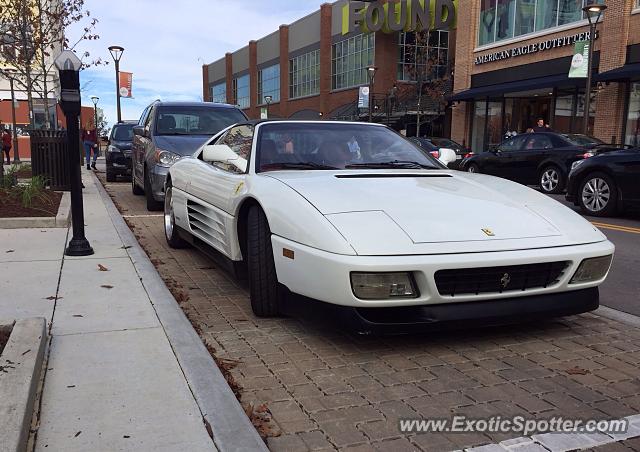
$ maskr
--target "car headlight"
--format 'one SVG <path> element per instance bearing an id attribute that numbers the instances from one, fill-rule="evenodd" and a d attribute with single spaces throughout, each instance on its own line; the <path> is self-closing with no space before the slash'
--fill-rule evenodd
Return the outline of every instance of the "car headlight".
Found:
<path id="1" fill-rule="evenodd" d="M 608 273 L 612 262 L 613 256 L 611 255 L 601 257 L 585 259 L 580 265 L 570 282 L 570 284 L 577 284 L 598 281 L 604 278 Z"/>
<path id="2" fill-rule="evenodd" d="M 407 272 L 397 273 L 357 273 L 351 273 L 351 282 L 353 293 L 357 298 L 365 300 L 379 300 L 401 298 L 417 298 L 419 295 L 414 282 L 412 274 Z"/>
<path id="3" fill-rule="evenodd" d="M 157 150 L 154 156 L 156 164 L 160 166 L 169 168 L 182 158 L 180 155 L 168 151 L 162 150 Z"/>
<path id="4" fill-rule="evenodd" d="M 121 152 L 121 150 L 115 146 L 111 145 L 109 145 L 107 149 L 107 153 L 117 153 Z"/>

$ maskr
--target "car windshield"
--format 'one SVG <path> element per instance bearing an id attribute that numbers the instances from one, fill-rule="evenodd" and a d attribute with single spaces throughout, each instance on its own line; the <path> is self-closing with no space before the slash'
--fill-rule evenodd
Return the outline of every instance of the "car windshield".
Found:
<path id="1" fill-rule="evenodd" d="M 463 147 L 459 144 L 454 141 L 444 138 L 430 138 L 431 142 L 435 145 L 441 148 L 448 148 L 456 150 L 457 149 L 462 149 Z"/>
<path id="2" fill-rule="evenodd" d="M 266 124 L 261 127 L 257 149 L 256 168 L 258 172 L 287 169 L 302 170 L 308 169 L 317 170 L 403 168 L 413 168 L 440 169 L 444 168 L 435 159 L 427 155 L 414 144 L 400 135 L 385 127 L 358 123 L 300 123 L 285 122 Z"/>
<path id="3" fill-rule="evenodd" d="M 245 121 L 246 119 L 240 111 L 234 108 L 224 108 L 209 106 L 164 106 L 159 108 L 156 125 L 156 135 L 214 135 L 227 127 L 236 123 Z"/>
<path id="4" fill-rule="evenodd" d="M 564 136 L 573 144 L 581 146 L 595 146 L 599 145 L 604 144 L 604 142 L 596 138 L 585 135 L 577 134 L 569 134 Z"/>
<path id="5" fill-rule="evenodd" d="M 134 124 L 122 124 L 120 125 L 115 125 L 113 129 L 112 138 L 115 141 L 133 141 L 133 130 Z"/>

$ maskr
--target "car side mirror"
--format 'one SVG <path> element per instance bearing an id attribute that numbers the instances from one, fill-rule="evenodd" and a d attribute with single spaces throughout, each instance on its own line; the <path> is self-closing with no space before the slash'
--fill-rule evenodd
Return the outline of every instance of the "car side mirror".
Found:
<path id="1" fill-rule="evenodd" d="M 133 129 L 133 134 L 139 136 L 146 137 L 147 135 L 146 128 L 143 126 L 134 126 Z"/>
<path id="2" fill-rule="evenodd" d="M 439 149 L 440 155 L 439 160 L 446 166 L 450 163 L 455 162 L 457 158 L 457 154 L 456 153 L 453 149 L 447 148 L 441 148 Z"/>
<path id="3" fill-rule="evenodd" d="M 227 145 L 208 145 L 204 147 L 202 157 L 203 161 L 211 163 L 222 163 L 234 166 L 239 170 L 246 173 L 247 165 L 248 161 L 237 154 Z"/>

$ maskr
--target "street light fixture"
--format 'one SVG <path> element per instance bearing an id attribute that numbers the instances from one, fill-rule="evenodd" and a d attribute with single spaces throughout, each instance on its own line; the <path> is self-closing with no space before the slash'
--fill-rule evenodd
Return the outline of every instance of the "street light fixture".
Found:
<path id="1" fill-rule="evenodd" d="M 268 96 L 264 96 L 264 99 L 267 105 L 267 111 L 266 109 L 267 117 L 268 119 L 269 117 L 269 108 L 271 103 L 273 99 L 274 98 L 270 95 L 266 95 Z"/>
<path id="2" fill-rule="evenodd" d="M 369 122 L 373 122 L 373 91 L 376 73 L 378 68 L 374 66 L 367 67 L 367 72 L 369 80 Z"/>
<path id="3" fill-rule="evenodd" d="M 109 47 L 108 49 L 115 63 L 116 81 L 117 112 L 117 122 L 120 123 L 122 122 L 121 115 L 121 103 L 119 75 L 119 66 L 120 60 L 124 51 L 123 47 L 114 45 Z"/>
<path id="4" fill-rule="evenodd" d="M 82 64 L 80 59 L 70 50 L 65 50 L 55 59 L 55 65 L 59 72 L 60 88 L 60 104 L 67 120 L 67 130 L 68 162 L 71 179 L 71 201 L 73 236 L 65 252 L 68 256 L 86 256 L 94 254 L 94 252 L 85 236 L 83 202 L 81 189 L 82 185 L 80 169 L 77 158 L 80 152 L 79 139 L 79 118 L 81 111 L 81 102 L 79 74 Z"/>
<path id="5" fill-rule="evenodd" d="M 592 74 L 595 35 L 597 30 L 597 25 L 600 20 L 603 13 L 607 8 L 606 4 L 591 3 L 585 6 L 583 10 L 589 21 L 590 29 L 590 33 L 588 55 L 587 80 L 585 93 L 584 112 L 583 133 L 588 136 L 590 115 L 591 96 Z"/>
<path id="6" fill-rule="evenodd" d="M 10 84 L 11 101 L 12 123 L 12 136 L 14 155 L 13 164 L 20 163 L 17 134 L 16 111 L 16 104 L 14 84 L 14 79 L 16 72 L 14 69 L 4 69 Z"/>

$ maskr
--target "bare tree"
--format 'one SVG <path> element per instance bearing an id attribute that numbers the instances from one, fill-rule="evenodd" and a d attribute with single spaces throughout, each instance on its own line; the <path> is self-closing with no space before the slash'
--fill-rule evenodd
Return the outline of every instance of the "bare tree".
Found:
<path id="1" fill-rule="evenodd" d="M 27 93 L 31 125 L 33 125 L 33 92 L 40 92 L 45 112 L 45 127 L 50 127 L 49 96 L 56 88 L 50 75 L 53 69 L 54 60 L 53 56 L 64 48 L 73 49 L 82 41 L 100 39 L 95 32 L 97 21 L 84 7 L 84 0 L 3 0 L 3 7 L 0 11 L 0 44 L 0 59 L 4 66 L 11 67 L 16 70 L 12 77 L 19 88 Z M 82 29 L 80 36 L 71 43 L 65 31 L 71 24 L 83 22 L 88 22 Z M 101 60 L 84 63 L 85 67 L 95 64 L 104 64 Z M 0 73 L 5 76 L 9 76 L 4 69 L 0 67 Z M 90 56 L 85 52 L 82 59 L 86 59 Z"/>

